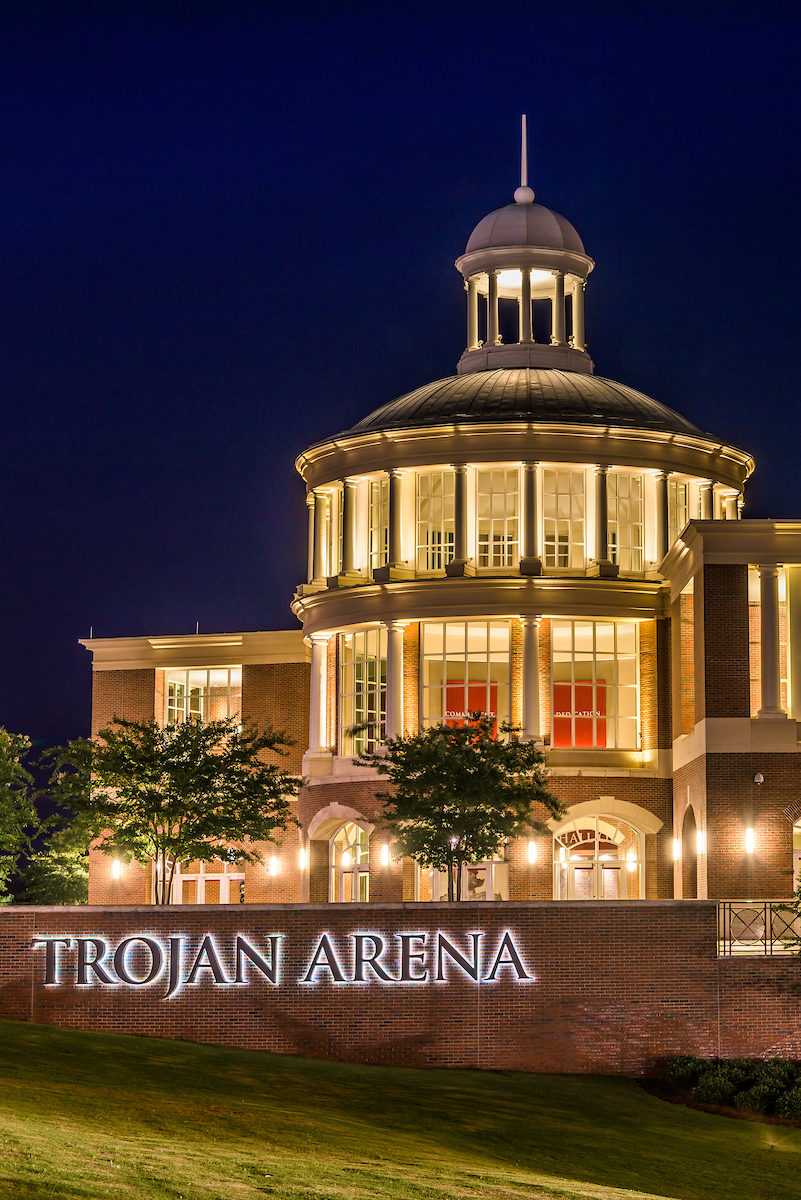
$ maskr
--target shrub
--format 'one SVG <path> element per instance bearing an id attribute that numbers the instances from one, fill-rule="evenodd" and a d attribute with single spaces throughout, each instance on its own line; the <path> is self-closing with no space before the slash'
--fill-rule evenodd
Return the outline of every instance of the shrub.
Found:
<path id="1" fill-rule="evenodd" d="M 704 1073 L 693 1089 L 693 1097 L 697 1102 L 723 1105 L 731 1104 L 739 1084 L 723 1066 L 716 1066 Z"/>
<path id="2" fill-rule="evenodd" d="M 756 1072 L 756 1082 L 768 1084 L 773 1087 L 779 1092 L 790 1090 L 795 1086 L 798 1075 L 798 1066 L 786 1059 L 776 1058 L 759 1062 Z"/>
<path id="3" fill-rule="evenodd" d="M 788 1119 L 801 1119 L 801 1087 L 796 1087 L 780 1095 L 775 1104 L 775 1114 L 780 1117 Z"/>
<path id="4" fill-rule="evenodd" d="M 769 1114 L 773 1112 L 775 1104 L 780 1093 L 775 1086 L 763 1082 L 756 1084 L 747 1090 L 737 1093 L 734 1098 L 734 1103 L 737 1108 L 761 1114 Z"/>
<path id="5" fill-rule="evenodd" d="M 663 1072 L 662 1078 L 671 1085 L 679 1087 L 684 1086 L 693 1087 L 702 1075 L 711 1065 L 709 1061 L 693 1055 L 681 1055 L 671 1061 Z"/>

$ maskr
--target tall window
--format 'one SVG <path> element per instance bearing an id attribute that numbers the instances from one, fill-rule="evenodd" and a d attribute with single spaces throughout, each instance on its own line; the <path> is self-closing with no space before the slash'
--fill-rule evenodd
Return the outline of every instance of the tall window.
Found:
<path id="1" fill-rule="evenodd" d="M 369 482 L 369 563 L 371 572 L 388 564 L 389 500 L 389 478 L 384 478 Z"/>
<path id="2" fill-rule="evenodd" d="M 355 823 L 351 822 L 343 825 L 331 839 L 330 844 L 331 877 L 330 888 L 330 898 L 332 902 L 369 902 L 369 838 L 367 832 Z"/>
<path id="3" fill-rule="evenodd" d="M 585 483 L 584 472 L 579 470 L 545 469 L 543 474 L 544 553 L 546 567 L 583 568 L 585 564 Z"/>
<path id="4" fill-rule="evenodd" d="M 519 479 L 517 470 L 489 469 L 477 471 L 478 562 L 479 567 L 510 567 L 518 560 L 519 498 Z"/>
<path id="5" fill-rule="evenodd" d="M 761 609 L 759 571 L 755 568 L 748 569 L 749 651 L 750 697 L 750 712 L 752 718 L 756 717 L 761 707 Z M 787 593 L 786 570 L 779 567 L 778 582 L 779 602 L 780 697 L 781 709 L 788 712 L 788 657 Z"/>
<path id="6" fill-rule="evenodd" d="M 688 495 L 688 483 L 670 479 L 668 483 L 669 542 L 671 546 L 685 527 L 689 518 Z"/>
<path id="7" fill-rule="evenodd" d="M 623 571 L 643 571 L 643 477 L 626 473 L 610 472 L 608 476 L 608 545 L 610 561 L 618 565 Z"/>
<path id="8" fill-rule="evenodd" d="M 386 732 L 386 629 L 378 628 L 340 635 L 340 691 L 339 702 L 340 724 L 340 755 L 356 755 L 373 749 L 384 740 Z M 367 725 L 356 733 L 349 732 L 354 726 Z"/>
<path id="9" fill-rule="evenodd" d="M 242 667 L 166 671 L 165 683 L 165 724 L 176 724 L 188 721 L 214 721 L 238 715 L 241 709 Z"/>
<path id="10" fill-rule="evenodd" d="M 342 490 L 341 486 L 328 494 L 326 525 L 327 574 L 331 576 L 336 575 L 340 572 L 342 560 Z"/>
<path id="11" fill-rule="evenodd" d="M 579 818 L 565 826 L 554 836 L 554 898 L 560 900 L 607 900 L 636 899 L 644 896 L 643 873 L 642 836 L 631 826 L 616 816 L 599 815 Z"/>
<path id="12" fill-rule="evenodd" d="M 446 471 L 419 473 L 417 479 L 417 508 L 418 570 L 423 571 L 443 570 L 454 557 L 454 471 Z"/>
<path id="13" fill-rule="evenodd" d="M 601 622 L 570 620 L 552 620 L 552 726 L 551 743 L 554 748 L 614 748 L 637 749 L 639 744 L 637 657 L 637 628 L 632 622 Z"/>
<path id="14" fill-rule="evenodd" d="M 422 725 L 428 726 L 444 722 L 450 725 L 463 725 L 468 712 L 480 711 L 495 716 L 499 723 L 510 720 L 510 625 L 508 621 L 472 621 L 468 622 L 427 622 L 422 625 L 422 672 L 423 676 Z"/>

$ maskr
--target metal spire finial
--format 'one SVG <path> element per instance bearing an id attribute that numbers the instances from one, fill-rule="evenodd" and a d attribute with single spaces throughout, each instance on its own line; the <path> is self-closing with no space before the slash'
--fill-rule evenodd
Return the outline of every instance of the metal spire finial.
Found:
<path id="1" fill-rule="evenodd" d="M 514 194 L 515 201 L 521 204 L 532 203 L 535 197 L 533 190 L 528 185 L 528 161 L 527 138 L 527 119 L 526 114 L 521 115 L 521 154 L 520 185 L 516 190 Z"/>

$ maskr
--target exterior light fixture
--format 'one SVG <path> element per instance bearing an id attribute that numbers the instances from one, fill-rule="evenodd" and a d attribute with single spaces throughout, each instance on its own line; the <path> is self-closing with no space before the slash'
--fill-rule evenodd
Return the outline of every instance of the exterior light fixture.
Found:
<path id="1" fill-rule="evenodd" d="M 757 772 L 754 777 L 754 783 L 758 786 L 764 783 L 764 776 L 759 772 Z"/>
<path id="2" fill-rule="evenodd" d="M 636 859 L 637 855 L 636 849 L 632 848 L 627 853 L 627 868 L 628 872 L 635 872 L 637 865 Z"/>
<path id="3" fill-rule="evenodd" d="M 273 876 L 277 875 L 278 871 L 278 859 L 276 856 L 272 856 L 269 861 L 269 873 Z"/>
<path id="4" fill-rule="evenodd" d="M 566 850 L 563 846 L 560 850 L 560 860 L 563 864 L 566 860 Z"/>
<path id="5" fill-rule="evenodd" d="M 345 868 L 349 868 L 351 865 L 351 856 L 348 851 L 344 851 L 342 855 L 342 866 Z"/>
<path id="6" fill-rule="evenodd" d="M 119 860 L 114 859 L 112 866 L 112 876 L 115 880 L 120 878 L 121 870 L 121 865 Z"/>
<path id="7" fill-rule="evenodd" d="M 705 832 L 701 830 L 698 830 L 696 836 L 696 846 L 698 854 L 704 854 L 706 847 L 706 841 Z"/>
<path id="8" fill-rule="evenodd" d="M 745 830 L 745 852 L 748 854 L 754 854 L 755 844 L 754 829 L 750 827 Z"/>
<path id="9" fill-rule="evenodd" d="M 389 866 L 389 847 L 387 844 L 383 844 L 381 848 L 380 860 L 383 867 Z"/>
<path id="10" fill-rule="evenodd" d="M 301 848 L 299 852 L 299 868 L 302 872 L 306 869 L 307 863 L 307 853 L 305 849 Z"/>
<path id="11" fill-rule="evenodd" d="M 533 839 L 528 842 L 528 862 L 531 864 L 535 863 L 537 858 L 536 849 L 536 843 Z"/>
<path id="12" fill-rule="evenodd" d="M 673 837 L 673 858 L 674 862 L 679 861 L 681 856 L 681 844 L 680 839 Z"/>

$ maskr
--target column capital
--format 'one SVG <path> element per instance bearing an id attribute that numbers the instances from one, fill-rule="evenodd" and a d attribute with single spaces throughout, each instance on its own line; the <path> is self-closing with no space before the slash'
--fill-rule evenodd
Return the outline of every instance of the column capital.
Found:
<path id="1" fill-rule="evenodd" d="M 315 493 L 313 489 L 309 489 L 306 494 L 306 504 L 309 509 L 313 508 L 315 504 Z"/>
<path id="2" fill-rule="evenodd" d="M 610 469 L 608 465 L 604 464 L 596 464 L 595 469 L 597 475 L 608 475 Z"/>
<path id="3" fill-rule="evenodd" d="M 530 615 L 519 615 L 518 619 L 523 626 L 539 626 L 543 618 L 541 614 L 537 615 Z"/>
<path id="4" fill-rule="evenodd" d="M 779 566 L 778 564 L 758 564 L 758 570 L 761 576 L 768 577 L 778 574 Z"/>

